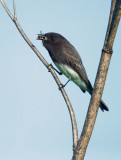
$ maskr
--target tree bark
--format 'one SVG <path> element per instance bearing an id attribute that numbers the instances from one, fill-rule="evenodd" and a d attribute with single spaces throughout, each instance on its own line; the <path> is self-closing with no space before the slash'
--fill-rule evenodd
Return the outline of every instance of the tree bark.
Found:
<path id="1" fill-rule="evenodd" d="M 85 155 L 88 144 L 93 130 L 97 115 L 102 94 L 105 83 L 106 78 L 110 62 L 112 54 L 112 48 L 114 40 L 117 30 L 120 18 L 121 12 L 121 0 L 112 0 L 110 15 L 108 26 L 106 36 L 103 49 L 102 48 L 102 53 L 100 61 L 96 78 L 94 86 L 94 88 L 90 102 L 89 108 L 87 114 L 84 126 L 79 140 L 73 156 L 73 160 L 83 160 Z"/>

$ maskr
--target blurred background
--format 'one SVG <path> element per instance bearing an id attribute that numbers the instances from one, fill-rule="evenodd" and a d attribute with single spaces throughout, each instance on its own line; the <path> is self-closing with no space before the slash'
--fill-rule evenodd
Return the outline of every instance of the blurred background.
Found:
<path id="1" fill-rule="evenodd" d="M 68 160 L 72 158 L 72 130 L 70 118 L 66 104 L 53 78 L 46 68 L 22 38 L 16 27 L 6 13 L 1 4 L 0 5 L 0 86 L 0 160 L 25 160 L 27 159 L 32 160 L 34 159 L 39 160 L 41 159 L 46 160 L 50 159 L 55 160 Z M 108 23 L 111 1 L 107 0 L 98 1 L 96 0 L 91 1 L 53 0 L 42 1 L 38 0 L 33 1 L 31 0 L 16 0 L 16 9 L 18 20 L 22 28 L 28 37 L 49 63 L 52 63 L 47 51 L 43 46 L 41 42 L 36 40 L 38 32 L 42 31 L 43 33 L 50 32 L 56 32 L 61 34 L 69 40 L 75 47 L 78 51 L 82 59 L 89 78 L 93 86 L 103 46 Z M 119 25 L 113 48 L 113 53 L 104 90 L 103 95 L 103 99 L 109 108 L 109 112 L 103 112 L 99 110 L 98 115 L 91 139 L 86 152 L 85 160 L 117 160 L 121 158 L 121 85 L 121 34 L 121 25 Z M 90 99 L 90 95 L 87 93 L 83 94 L 82 92 L 74 83 L 70 82 L 65 88 L 72 104 L 75 112 L 78 127 L 79 137 L 81 133 Z M 13 0 L 5 1 L 6 4 L 13 14 Z M 64 85 L 67 80 L 67 78 L 63 76 L 58 76 Z"/>

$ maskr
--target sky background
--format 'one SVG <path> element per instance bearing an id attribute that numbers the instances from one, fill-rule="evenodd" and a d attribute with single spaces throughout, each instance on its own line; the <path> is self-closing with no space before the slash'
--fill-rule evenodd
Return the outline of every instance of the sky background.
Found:
<path id="1" fill-rule="evenodd" d="M 66 104 L 53 78 L 46 68 L 26 43 L 21 36 L 14 24 L 6 13 L 1 4 L 0 5 L 0 160 L 41 160 L 39 159 L 47 160 L 70 160 L 72 156 L 72 130 L 70 118 Z M 47 0 L 43 1 L 39 0 L 31 1 L 33 0 L 16 0 L 16 9 L 18 20 L 22 28 L 28 37 L 49 63 L 53 63 L 47 52 L 42 45 L 41 41 L 36 40 L 37 35 L 41 30 L 43 33 L 50 32 L 56 32 L 61 34 L 69 40 L 75 47 L 78 51 L 82 59 L 89 78 L 93 86 L 105 37 L 109 17 L 111 1 L 107 0 L 108 1 L 103 0 L 99 1 L 95 0 L 91 1 L 69 0 Z M 109 108 L 109 112 L 103 112 L 99 110 L 93 133 L 86 152 L 85 160 L 115 160 L 121 159 L 121 84 L 121 25 L 119 25 L 113 48 L 113 53 L 103 94 L 103 99 Z M 72 104 L 75 112 L 78 127 L 79 137 L 81 132 L 85 118 L 90 99 L 90 95 L 87 93 L 83 94 L 82 92 L 74 83 L 70 82 L 65 88 Z M 13 14 L 13 4 L 12 0 L 5 0 L 6 4 Z M 58 76 L 63 84 L 67 81 L 67 78 L 63 76 Z"/>

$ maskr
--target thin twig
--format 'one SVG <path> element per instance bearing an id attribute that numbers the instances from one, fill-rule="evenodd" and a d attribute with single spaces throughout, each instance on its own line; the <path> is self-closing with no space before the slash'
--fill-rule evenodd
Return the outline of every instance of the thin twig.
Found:
<path id="1" fill-rule="evenodd" d="M 42 62 L 47 68 L 48 69 L 49 69 L 57 84 L 60 89 L 63 96 L 67 105 L 70 115 L 71 119 L 72 126 L 73 138 L 73 147 L 75 148 L 77 145 L 78 138 L 77 125 L 75 116 L 72 106 L 68 97 L 64 89 L 64 88 L 61 87 L 62 85 L 54 70 L 53 71 L 53 67 L 47 63 L 47 62 L 37 49 L 28 38 L 22 29 L 17 20 L 16 11 L 15 4 L 15 0 L 14 1 L 14 18 L 13 16 L 5 4 L 3 0 L 0 0 L 1 3 L 9 16 L 13 21 L 15 24 L 20 33 L 24 39 L 31 48 Z"/>
<path id="2" fill-rule="evenodd" d="M 15 0 L 13 0 L 13 4 L 14 14 L 14 19 L 17 19 L 16 10 L 15 4 Z"/>
<path id="3" fill-rule="evenodd" d="M 99 67 L 98 70 L 94 87 L 94 90 L 91 99 L 88 111 L 83 129 L 82 133 L 78 142 L 78 144 L 74 153 L 73 160 L 83 160 L 84 158 L 87 147 L 88 144 L 92 133 L 97 115 L 101 98 L 105 82 L 112 54 L 112 48 L 117 30 L 121 14 L 121 0 L 112 0 L 111 10 L 110 15 L 109 22 L 106 35 L 104 46 L 102 51 L 102 55 L 100 61 Z"/>
<path id="4" fill-rule="evenodd" d="M 13 16 L 5 4 L 3 0 L 0 0 L 1 3 L 9 16 L 13 21 L 14 19 L 14 17 Z"/>

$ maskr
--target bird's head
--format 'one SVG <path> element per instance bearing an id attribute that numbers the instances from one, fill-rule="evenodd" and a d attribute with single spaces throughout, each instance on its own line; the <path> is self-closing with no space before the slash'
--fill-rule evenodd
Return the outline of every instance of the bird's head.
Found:
<path id="1" fill-rule="evenodd" d="M 57 46 L 61 46 L 61 45 L 66 39 L 61 35 L 57 33 L 49 32 L 51 33 L 42 34 L 38 34 L 38 35 L 37 39 L 40 40 L 42 40 L 43 44 L 46 48 L 48 50 L 52 49 L 50 48 L 55 48 Z"/>

